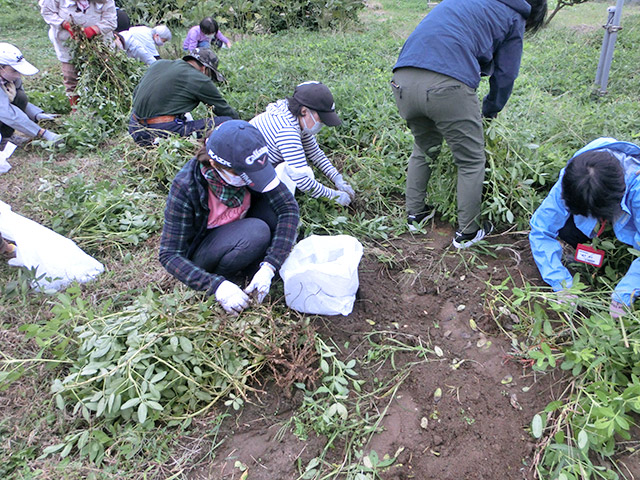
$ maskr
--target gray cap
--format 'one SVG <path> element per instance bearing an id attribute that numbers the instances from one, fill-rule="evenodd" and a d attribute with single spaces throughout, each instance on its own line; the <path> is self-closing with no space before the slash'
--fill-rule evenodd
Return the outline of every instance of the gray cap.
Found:
<path id="1" fill-rule="evenodd" d="M 221 83 L 226 81 L 225 77 L 217 70 L 218 64 L 218 57 L 211 49 L 205 48 L 195 48 L 187 53 L 182 59 L 185 60 L 194 59 L 206 67 L 210 70 L 212 80 Z"/>

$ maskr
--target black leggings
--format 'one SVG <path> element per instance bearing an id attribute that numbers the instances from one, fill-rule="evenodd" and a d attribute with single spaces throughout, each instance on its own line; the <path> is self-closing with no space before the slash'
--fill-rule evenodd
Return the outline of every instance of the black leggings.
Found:
<path id="1" fill-rule="evenodd" d="M 192 261 L 198 266 L 209 272 L 218 274 L 226 277 L 235 275 L 239 273 L 253 273 L 252 270 L 256 270 L 271 242 L 272 235 L 277 223 L 277 218 L 266 199 L 261 195 L 253 194 L 252 199 L 252 206 L 245 218 L 211 229 L 195 251 Z"/>

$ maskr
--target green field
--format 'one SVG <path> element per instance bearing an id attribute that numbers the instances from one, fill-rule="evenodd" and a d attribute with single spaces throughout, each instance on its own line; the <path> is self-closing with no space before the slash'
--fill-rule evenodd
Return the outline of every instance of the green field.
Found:
<path id="1" fill-rule="evenodd" d="M 68 236 L 107 268 L 96 281 L 56 294 L 36 293 L 29 288 L 33 273 L 0 264 L 0 391 L 10 407 L 0 410 L 0 478 L 190 478 L 183 474 L 165 475 L 175 458 L 187 455 L 176 438 L 186 438 L 200 416 L 228 406 L 219 416 L 236 415 L 259 375 L 269 376 L 266 356 L 254 349 L 256 343 L 279 347 L 278 329 L 292 329 L 313 346 L 316 362 L 349 384 L 348 395 L 357 396 L 361 387 L 351 364 L 337 353 L 329 340 L 305 329 L 310 320 L 287 313 L 279 283 L 270 303 L 253 309 L 237 324 L 229 325 L 216 303 L 175 283 L 156 261 L 165 200 L 172 177 L 199 147 L 196 139 L 167 139 L 149 151 L 135 145 L 125 129 L 131 100 L 94 82 L 85 83 L 83 106 L 71 117 L 62 85 L 60 69 L 35 0 L 1 0 L 0 41 L 16 44 L 41 73 L 24 81 L 32 102 L 48 111 L 62 114 L 50 128 L 65 137 L 66 147 L 56 148 L 33 142 L 8 159 L 15 167 L 0 177 L 0 198 L 17 212 Z M 219 51 L 220 69 L 228 80 L 221 93 L 246 121 L 272 101 L 290 95 L 296 83 L 318 79 L 331 87 L 343 126 L 322 130 L 318 141 L 359 193 L 355 204 L 347 209 L 326 201 L 299 197 L 303 234 L 348 234 L 356 237 L 369 249 L 389 245 L 406 232 L 403 191 L 406 163 L 413 139 L 399 116 L 388 85 L 392 67 L 406 36 L 429 10 L 428 2 L 379 0 L 364 8 L 359 24 L 321 32 L 289 31 L 264 36 L 224 29 L 236 41 L 231 49 Z M 521 72 L 506 108 L 486 129 L 487 169 L 484 214 L 496 224 L 499 236 L 528 230 L 528 221 L 572 153 L 600 135 L 637 143 L 640 136 L 638 117 L 640 82 L 640 6 L 626 5 L 606 95 L 595 95 L 593 83 L 600 51 L 607 3 L 590 3 L 564 9 L 547 28 L 525 41 Z M 572 377 L 574 387 L 533 420 L 532 432 L 538 441 L 538 479 L 623 478 L 624 472 L 613 473 L 616 455 L 639 446 L 637 424 L 640 411 L 640 316 L 634 312 L 619 323 L 606 318 L 609 294 L 637 252 L 611 241 L 605 247 L 609 260 L 601 273 L 581 271 L 579 312 L 549 302 L 550 291 L 532 277 L 519 289 L 508 283 L 487 287 L 488 296 L 521 318 L 516 334 L 540 372 L 560 367 Z M 341 388 L 327 387 L 328 394 L 297 406 L 304 421 L 294 426 L 334 438 L 346 452 L 351 445 L 333 422 L 322 423 L 322 413 L 341 401 Z M 432 175 L 429 196 L 445 224 L 455 219 L 455 168 L 446 146 Z M 390 478 L 372 468 L 349 472 L 334 464 L 314 478 Z M 114 76 L 126 92 L 143 67 L 128 61 L 120 70 L 114 60 Z M 160 54 L 175 58 L 187 27 L 174 29 L 174 39 Z M 127 344 L 153 344 L 153 349 L 121 362 Z M 473 255 L 495 257 L 496 251 L 488 244 L 470 257 L 461 256 L 461 268 L 473 268 Z M 166 365 L 178 350 L 184 355 L 179 369 Z M 171 401 L 161 405 L 162 387 L 171 390 Z M 355 422 L 347 437 L 360 441 Z M 485 95 L 488 85 L 484 80 L 478 95 Z M 201 105 L 193 116 L 208 114 Z M 108 358 L 96 351 L 106 347 Z"/>

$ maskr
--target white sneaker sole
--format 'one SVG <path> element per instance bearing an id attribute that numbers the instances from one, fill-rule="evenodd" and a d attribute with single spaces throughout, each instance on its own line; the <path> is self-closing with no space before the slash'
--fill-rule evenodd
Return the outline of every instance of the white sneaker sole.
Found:
<path id="1" fill-rule="evenodd" d="M 407 225 L 410 232 L 417 232 L 420 230 L 412 223 L 417 223 L 420 227 L 427 222 L 434 218 L 436 212 L 434 207 L 428 215 L 425 218 L 419 222 L 408 223 Z"/>
<path id="2" fill-rule="evenodd" d="M 470 247 L 476 243 L 482 240 L 494 230 L 492 225 L 489 231 L 485 231 L 484 228 L 479 229 L 476 233 L 475 237 L 471 239 L 461 241 L 461 242 L 456 241 L 455 236 L 452 242 L 453 246 L 458 249 L 464 249 Z"/>

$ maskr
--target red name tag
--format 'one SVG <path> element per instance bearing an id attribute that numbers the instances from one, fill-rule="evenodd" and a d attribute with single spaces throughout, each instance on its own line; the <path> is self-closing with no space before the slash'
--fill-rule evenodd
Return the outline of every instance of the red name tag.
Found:
<path id="1" fill-rule="evenodd" d="M 598 250 L 588 245 L 578 244 L 575 253 L 575 260 L 579 262 L 599 267 L 602 265 L 604 259 L 605 253 L 603 250 Z"/>

